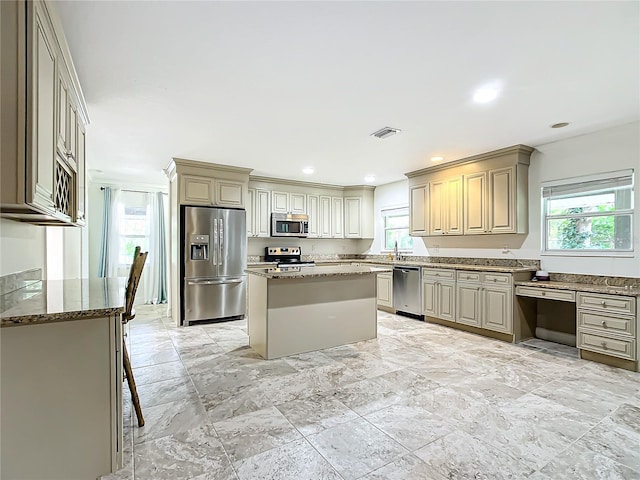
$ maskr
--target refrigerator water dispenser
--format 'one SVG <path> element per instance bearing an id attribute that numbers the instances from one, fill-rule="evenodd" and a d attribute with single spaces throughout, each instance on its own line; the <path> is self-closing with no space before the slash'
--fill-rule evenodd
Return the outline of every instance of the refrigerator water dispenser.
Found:
<path id="1" fill-rule="evenodd" d="M 209 260 L 209 235 L 192 235 L 190 245 L 191 256 L 191 260 Z"/>

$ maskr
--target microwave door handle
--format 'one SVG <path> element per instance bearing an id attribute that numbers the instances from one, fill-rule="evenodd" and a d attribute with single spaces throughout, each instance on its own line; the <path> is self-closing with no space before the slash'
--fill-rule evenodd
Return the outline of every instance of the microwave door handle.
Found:
<path id="1" fill-rule="evenodd" d="M 219 262 L 221 267 L 223 264 L 223 255 L 224 237 L 223 220 L 222 218 L 218 220 L 220 225 L 219 227 L 219 231 L 220 239 L 219 243 L 220 247 L 220 258 Z"/>

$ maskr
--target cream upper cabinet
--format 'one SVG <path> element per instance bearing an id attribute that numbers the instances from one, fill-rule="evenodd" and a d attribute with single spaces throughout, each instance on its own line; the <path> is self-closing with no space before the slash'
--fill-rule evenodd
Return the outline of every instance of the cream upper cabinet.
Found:
<path id="1" fill-rule="evenodd" d="M 292 192 L 290 195 L 290 203 L 289 201 L 290 208 L 290 212 L 294 214 L 307 214 L 306 198 L 306 194 L 302 193 L 296 193 Z"/>
<path id="2" fill-rule="evenodd" d="M 241 208 L 245 207 L 245 189 L 246 183 L 238 181 L 223 179 L 218 179 L 210 177 L 185 174 L 181 176 L 181 194 L 180 199 L 182 204 L 197 205 L 213 205 L 217 206 Z"/>
<path id="3" fill-rule="evenodd" d="M 2 40 L 3 78 L 0 87 L 2 97 L 3 123 L 0 139 L 3 149 L 1 164 L 2 182 L 0 189 L 0 211 L 2 216 L 26 222 L 53 225 L 84 224 L 85 193 L 77 190 L 85 187 L 84 166 L 78 167 L 79 130 L 84 136 L 84 126 L 87 121 L 86 108 L 64 36 L 53 14 L 54 4 L 36 0 L 31 2 L 0 2 Z"/>
<path id="4" fill-rule="evenodd" d="M 247 192 L 247 196 L 245 208 L 246 212 L 246 223 L 247 237 L 255 237 L 255 189 L 249 188 Z"/>
<path id="5" fill-rule="evenodd" d="M 54 210 L 56 206 L 54 202 L 54 178 L 56 155 L 56 87 L 57 83 L 56 68 L 56 52 L 54 42 L 55 37 L 47 16 L 41 4 L 34 3 L 32 13 L 32 28 L 33 49 L 30 53 L 32 57 L 33 66 L 30 79 L 32 87 L 31 98 L 32 111 L 31 162 L 27 164 L 27 172 L 31 188 L 27 190 L 27 202 L 40 206 L 47 210 Z M 63 123 L 66 127 L 66 116 Z M 66 130 L 62 133 L 66 137 Z"/>
<path id="6" fill-rule="evenodd" d="M 450 162 L 444 165 L 434 166 L 405 174 L 409 179 L 410 216 L 411 234 L 436 236 L 443 235 L 508 234 L 520 234 L 527 233 L 528 225 L 528 169 L 533 148 L 522 145 L 510 147 Z M 428 221 L 424 217 L 423 205 L 428 207 Z M 423 195 L 422 188 L 427 185 L 428 195 Z"/>
<path id="7" fill-rule="evenodd" d="M 428 218 L 428 206 L 427 201 L 428 197 L 427 193 L 427 185 L 418 185 L 410 187 L 410 235 L 417 236 L 429 235 Z"/>
<path id="8" fill-rule="evenodd" d="M 255 236 L 260 237 L 270 237 L 270 196 L 268 190 L 259 189 L 255 189 L 255 208 L 254 212 L 255 232 Z"/>
<path id="9" fill-rule="evenodd" d="M 289 213 L 289 192 L 271 191 L 271 199 L 272 211 L 275 213 Z"/>
<path id="10" fill-rule="evenodd" d="M 516 202 L 515 167 L 508 167 L 488 171 L 489 185 L 489 230 L 493 233 L 516 233 Z"/>
<path id="11" fill-rule="evenodd" d="M 307 195 L 306 202 L 307 206 L 308 224 L 308 238 L 315 238 L 319 237 L 319 223 L 320 219 L 319 214 L 319 195 Z"/>
<path id="12" fill-rule="evenodd" d="M 220 206 L 241 208 L 245 206 L 244 193 L 246 187 L 246 183 L 232 180 L 222 179 L 216 179 L 214 184 L 215 194 L 215 205 Z"/>
<path id="13" fill-rule="evenodd" d="M 361 187 L 345 187 L 343 199 L 344 205 L 344 238 L 374 238 L 374 221 L 373 196 L 374 188 L 366 186 Z"/>
<path id="14" fill-rule="evenodd" d="M 362 198 L 358 197 L 344 197 L 344 234 L 345 238 L 362 238 L 362 225 L 361 210 Z"/>
<path id="15" fill-rule="evenodd" d="M 306 194 L 302 193 L 276 191 L 272 191 L 272 212 L 278 213 L 306 214 Z"/>
<path id="16" fill-rule="evenodd" d="M 214 184 L 215 180 L 213 178 L 187 175 L 183 175 L 181 180 L 181 203 L 185 204 L 202 205 L 214 205 Z"/>
<path id="17" fill-rule="evenodd" d="M 332 217 L 331 213 L 332 207 L 331 197 L 327 196 L 319 196 L 319 237 L 326 238 L 331 238 L 332 234 L 332 223 L 331 219 Z"/>
<path id="18" fill-rule="evenodd" d="M 344 225 L 343 202 L 343 197 L 331 197 L 331 238 L 344 238 Z"/>
<path id="19" fill-rule="evenodd" d="M 85 154 L 86 150 L 85 133 L 85 128 L 81 120 L 78 117 L 77 126 L 77 190 L 78 194 L 77 199 L 77 210 L 76 223 L 83 225 L 86 223 L 86 198 L 87 194 L 86 183 L 86 161 Z"/>
<path id="20" fill-rule="evenodd" d="M 431 235 L 457 235 L 462 233 L 462 216 L 463 188 L 461 175 L 441 180 L 436 180 L 429 183 L 429 223 Z"/>
<path id="21" fill-rule="evenodd" d="M 464 176 L 464 203 L 463 207 L 464 213 L 464 234 L 482 234 L 487 233 L 488 229 L 487 178 L 487 172 L 478 172 L 480 173 L 469 174 Z"/>

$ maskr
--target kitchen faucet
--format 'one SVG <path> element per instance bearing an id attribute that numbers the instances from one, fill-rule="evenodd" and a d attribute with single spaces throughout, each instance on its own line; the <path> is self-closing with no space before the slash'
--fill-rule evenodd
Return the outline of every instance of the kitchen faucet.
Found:
<path id="1" fill-rule="evenodd" d="M 398 245 L 397 241 L 395 241 L 394 248 L 394 260 L 400 260 L 400 258 L 398 250 Z"/>

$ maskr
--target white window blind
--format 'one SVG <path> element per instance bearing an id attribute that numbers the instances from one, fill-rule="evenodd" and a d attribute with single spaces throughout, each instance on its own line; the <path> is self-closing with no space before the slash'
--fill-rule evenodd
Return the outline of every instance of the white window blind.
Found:
<path id="1" fill-rule="evenodd" d="M 558 181 L 548 182 L 543 183 L 542 194 L 543 198 L 570 196 L 583 193 L 595 193 L 600 191 L 613 190 L 621 188 L 625 188 L 633 185 L 633 169 L 629 170 L 620 171 L 594 176 L 577 177 L 570 180 L 571 183 L 558 183 Z M 566 180 L 561 182 L 568 182 Z"/>

